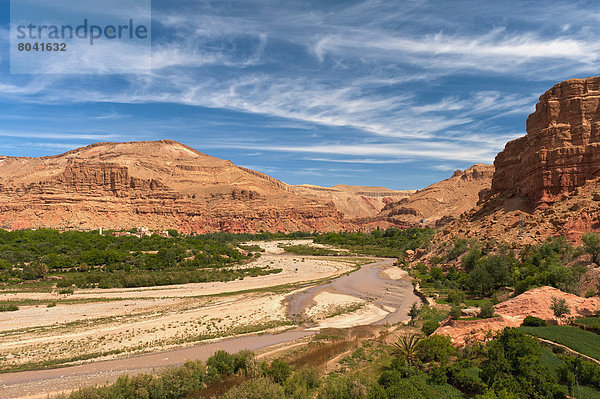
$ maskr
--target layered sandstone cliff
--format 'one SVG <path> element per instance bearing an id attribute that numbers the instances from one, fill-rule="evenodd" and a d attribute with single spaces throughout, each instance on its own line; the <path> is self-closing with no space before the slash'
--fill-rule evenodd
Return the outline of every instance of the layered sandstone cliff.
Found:
<path id="1" fill-rule="evenodd" d="M 0 157 L 0 228 L 11 229 L 47 227 L 51 228 L 104 229 L 126 229 L 141 227 L 158 230 L 172 228 L 185 232 L 231 231 L 236 232 L 317 230 L 322 231 L 369 228 L 355 224 L 329 200 L 297 191 L 293 187 L 266 175 L 202 153 L 174 141 L 165 140 L 156 142 L 100 143 L 55 156 L 38 158 L 12 157 Z"/>
<path id="2" fill-rule="evenodd" d="M 494 163 L 496 170 L 493 178 L 491 194 L 511 195 L 524 198 L 532 209 L 548 206 L 558 200 L 563 193 L 571 192 L 591 179 L 600 176 L 600 76 L 584 79 L 573 79 L 557 84 L 541 96 L 534 112 L 527 120 L 527 135 L 508 143 L 503 151 L 498 154 Z"/>
<path id="3" fill-rule="evenodd" d="M 571 79 L 556 85 L 541 96 L 535 112 L 527 118 L 527 135 L 508 143 L 503 151 L 497 155 L 491 189 L 482 191 L 480 201 L 477 206 L 453 223 L 445 227 L 436 239 L 441 241 L 448 240 L 455 235 L 472 237 L 487 241 L 491 237 L 509 243 L 516 248 L 540 242 L 551 236 L 562 236 L 577 244 L 583 234 L 590 231 L 600 231 L 600 76 L 586 79 Z"/>
<path id="4" fill-rule="evenodd" d="M 379 216 L 384 219 L 416 225 L 423 223 L 428 226 L 442 225 L 458 217 L 464 212 L 469 210 L 477 204 L 480 191 L 490 188 L 494 167 L 490 165 L 477 164 L 463 171 L 459 170 L 455 171 L 452 177 L 437 183 L 433 184 L 422 190 L 418 190 L 413 194 L 397 202 L 390 203 L 384 207 Z"/>

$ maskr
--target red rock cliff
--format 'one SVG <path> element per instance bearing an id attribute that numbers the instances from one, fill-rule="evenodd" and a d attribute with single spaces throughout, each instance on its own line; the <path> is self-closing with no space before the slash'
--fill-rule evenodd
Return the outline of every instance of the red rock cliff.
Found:
<path id="1" fill-rule="evenodd" d="M 527 135 L 508 143 L 503 151 L 498 154 L 494 163 L 495 169 L 492 184 L 492 194 L 501 193 L 505 195 L 525 198 L 532 208 L 546 207 L 560 198 L 563 193 L 569 192 L 582 185 L 588 180 L 600 176 L 600 76 L 584 79 L 573 79 L 557 84 L 541 96 L 534 112 L 527 120 Z"/>

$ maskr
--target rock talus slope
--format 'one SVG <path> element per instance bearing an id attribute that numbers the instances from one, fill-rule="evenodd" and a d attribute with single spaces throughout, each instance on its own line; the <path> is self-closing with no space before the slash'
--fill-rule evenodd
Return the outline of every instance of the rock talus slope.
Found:
<path id="1" fill-rule="evenodd" d="M 154 142 L 98 143 L 55 156 L 37 158 L 15 157 L 0 157 L 0 228 L 11 229 L 46 227 L 55 228 L 95 229 L 99 228 L 122 229 L 141 227 L 158 230 L 170 228 L 197 233 L 216 231 L 248 232 L 265 231 L 328 231 L 344 228 L 355 229 L 363 227 L 355 225 L 329 200 L 297 191 L 293 187 L 259 172 L 236 166 L 231 162 L 209 156 L 174 141 L 163 140 Z"/>

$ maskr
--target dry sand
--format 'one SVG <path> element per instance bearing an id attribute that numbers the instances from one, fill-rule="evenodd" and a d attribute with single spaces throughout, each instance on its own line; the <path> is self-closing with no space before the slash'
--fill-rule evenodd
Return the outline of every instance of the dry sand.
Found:
<path id="1" fill-rule="evenodd" d="M 352 270 L 355 265 L 350 261 L 293 256 L 283 253 L 278 246 L 281 242 L 260 243 L 267 251 L 249 266 L 267 266 L 284 269 L 280 274 L 252 277 L 225 283 L 206 283 L 136 289 L 93 289 L 77 290 L 67 298 L 73 300 L 92 300 L 96 302 L 57 305 L 49 308 L 43 305 L 21 307 L 18 311 L 0 313 L 0 363 L 4 369 L 20 365 L 61 360 L 65 362 L 76 356 L 89 355 L 98 359 L 103 359 L 144 352 L 150 352 L 201 341 L 209 338 L 231 336 L 243 332 L 282 328 L 291 323 L 286 318 L 283 294 L 268 293 L 269 287 L 313 281 L 334 277 Z M 65 297 L 54 293 L 0 293 L 0 300 L 28 299 L 55 300 Z M 262 291 L 217 296 L 213 295 L 258 289 Z M 293 243 L 307 243 L 304 239 Z"/>

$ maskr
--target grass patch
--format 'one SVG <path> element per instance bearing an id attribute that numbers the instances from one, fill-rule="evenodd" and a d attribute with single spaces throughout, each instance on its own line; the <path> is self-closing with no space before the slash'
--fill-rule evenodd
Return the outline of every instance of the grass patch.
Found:
<path id="1" fill-rule="evenodd" d="M 548 340 L 565 346 L 575 351 L 600 361 L 600 336 L 591 332 L 585 331 L 577 327 L 565 326 L 547 326 L 545 327 L 519 327 L 519 329 L 530 335 Z"/>
<path id="2" fill-rule="evenodd" d="M 19 310 L 19 308 L 17 305 L 13 304 L 6 303 L 4 304 L 0 304 L 0 312 L 10 312 Z"/>
<path id="3" fill-rule="evenodd" d="M 574 321 L 574 323 L 576 326 L 585 330 L 593 332 L 597 334 L 600 334 L 600 317 L 596 316 L 597 317 L 593 317 L 579 318 Z"/>
<path id="4" fill-rule="evenodd" d="M 279 245 L 286 252 L 298 255 L 311 256 L 335 256 L 340 254 L 340 252 L 334 250 L 318 247 L 307 245 Z M 348 255 L 345 251 L 343 255 Z"/>

